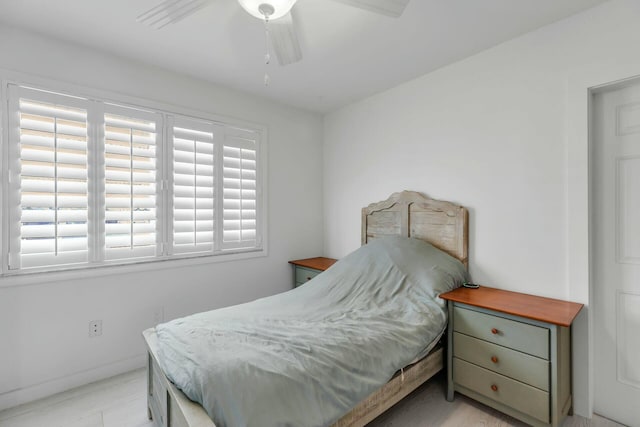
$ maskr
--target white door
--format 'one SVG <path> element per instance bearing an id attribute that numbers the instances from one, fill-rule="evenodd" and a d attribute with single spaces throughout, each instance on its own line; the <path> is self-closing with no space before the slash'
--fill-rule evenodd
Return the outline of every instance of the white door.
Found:
<path id="1" fill-rule="evenodd" d="M 592 221 L 593 229 L 594 330 L 595 360 L 595 412 L 606 417 L 630 426 L 640 426 L 640 82 L 635 85 L 600 93 L 595 96 L 593 121 L 592 182 L 593 188 Z"/>

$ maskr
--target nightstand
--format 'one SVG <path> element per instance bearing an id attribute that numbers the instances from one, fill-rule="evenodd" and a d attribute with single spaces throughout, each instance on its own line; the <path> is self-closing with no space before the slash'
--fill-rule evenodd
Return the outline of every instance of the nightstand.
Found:
<path id="1" fill-rule="evenodd" d="M 314 258 L 303 259 L 290 261 L 288 262 L 294 266 L 294 287 L 300 286 L 327 269 L 337 261 L 336 259 L 321 257 L 316 257 Z"/>
<path id="2" fill-rule="evenodd" d="M 478 289 L 460 288 L 439 296 L 448 301 L 449 320 L 448 329 L 448 377 L 447 400 L 452 401 L 456 391 L 534 426 L 559 426 L 572 408 L 571 383 L 571 324 L 582 307 L 582 304 L 512 292 L 482 286 Z"/>

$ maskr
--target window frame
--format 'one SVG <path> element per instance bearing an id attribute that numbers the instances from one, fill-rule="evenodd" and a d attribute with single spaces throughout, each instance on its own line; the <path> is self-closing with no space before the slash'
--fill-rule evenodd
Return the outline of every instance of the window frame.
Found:
<path id="1" fill-rule="evenodd" d="M 168 104 L 49 80 L 0 69 L 0 174 L 2 178 L 0 205 L 3 220 L 0 229 L 1 264 L 0 275 L 0 287 L 36 283 L 36 279 L 31 278 L 47 273 L 55 273 L 51 280 L 140 271 L 212 263 L 267 256 L 267 235 L 266 172 L 268 131 L 267 126 Z M 158 199 L 159 244 L 162 254 L 149 258 L 110 260 L 98 262 L 91 258 L 88 263 L 69 265 L 59 265 L 9 270 L 10 229 L 12 225 L 9 214 L 12 188 L 9 178 L 16 169 L 11 167 L 9 114 L 11 114 L 9 94 L 9 85 L 14 85 L 67 96 L 87 99 L 89 103 L 111 104 L 133 109 L 144 110 L 161 115 L 162 127 L 158 129 L 160 142 L 157 166 L 159 177 L 157 181 L 159 188 L 155 194 Z M 246 129 L 257 134 L 256 147 L 257 162 L 256 169 L 257 191 L 257 228 L 260 241 L 256 248 L 218 251 L 211 253 L 173 254 L 169 247 L 168 235 L 173 232 L 169 212 L 172 206 L 173 193 L 168 176 L 174 172 L 169 153 L 173 148 L 168 137 L 168 129 L 175 116 L 211 123 L 217 126 Z M 95 132 L 100 133 L 95 124 L 89 122 L 87 126 Z M 94 159 L 88 162 L 89 167 L 95 167 Z M 99 135 L 100 143 L 104 144 L 103 135 Z"/>

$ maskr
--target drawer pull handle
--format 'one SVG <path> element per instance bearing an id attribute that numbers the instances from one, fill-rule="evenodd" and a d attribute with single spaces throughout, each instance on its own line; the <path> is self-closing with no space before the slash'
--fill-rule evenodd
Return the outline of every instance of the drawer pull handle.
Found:
<path id="1" fill-rule="evenodd" d="M 492 328 L 491 331 L 491 333 L 495 335 L 499 333 L 499 330 L 495 328 Z"/>
<path id="2" fill-rule="evenodd" d="M 493 390 L 495 392 L 499 391 L 498 390 L 498 386 L 494 384 L 491 385 L 491 390 Z"/>
<path id="3" fill-rule="evenodd" d="M 307 279 L 305 280 L 310 281 L 311 279 L 311 277 L 307 277 Z"/>
<path id="4" fill-rule="evenodd" d="M 492 356 L 491 359 L 492 362 L 494 363 L 498 363 L 498 358 L 496 356 Z"/>

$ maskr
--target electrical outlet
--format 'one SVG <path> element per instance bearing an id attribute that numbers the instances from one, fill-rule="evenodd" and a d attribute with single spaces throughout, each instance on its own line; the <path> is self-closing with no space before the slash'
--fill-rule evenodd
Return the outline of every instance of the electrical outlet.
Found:
<path id="1" fill-rule="evenodd" d="M 89 322 L 89 337 L 97 337 L 102 335 L 102 320 L 93 320 Z"/>

